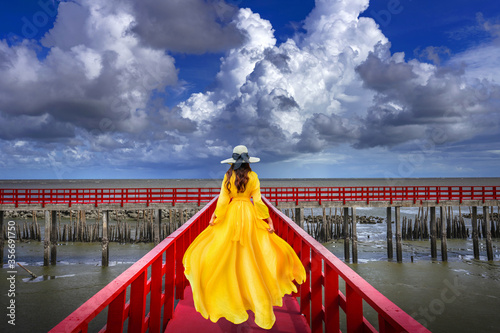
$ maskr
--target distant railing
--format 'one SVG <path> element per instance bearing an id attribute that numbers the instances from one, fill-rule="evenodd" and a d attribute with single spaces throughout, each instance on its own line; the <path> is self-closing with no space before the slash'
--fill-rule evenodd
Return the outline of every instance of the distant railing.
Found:
<path id="1" fill-rule="evenodd" d="M 200 232 L 206 228 L 216 205 L 215 198 L 180 228 L 81 306 L 49 332 L 88 332 L 90 324 L 99 314 L 107 309 L 106 326 L 99 332 L 123 332 L 125 327 L 130 332 L 163 332 L 173 315 L 175 300 L 183 298 L 183 292 L 188 283 L 183 273 L 182 258 L 187 248 Z M 306 268 L 307 280 L 300 286 L 297 294 L 300 298 L 300 307 L 313 332 L 323 332 L 323 324 L 327 332 L 340 332 L 340 308 L 345 312 L 347 332 L 377 332 L 363 315 L 363 300 L 378 313 L 379 332 L 429 332 L 428 330 L 390 301 L 345 264 L 310 236 L 264 198 L 274 222 L 277 234 L 288 242 L 294 249 Z M 339 277 L 345 281 L 345 296 L 339 287 Z"/>
<path id="2" fill-rule="evenodd" d="M 89 188 L 85 189 L 0 189 L 0 204 L 8 204 L 17 206 L 22 205 L 40 204 L 43 207 L 48 204 L 64 204 L 70 207 L 74 204 L 88 204 L 97 206 L 104 204 L 119 204 L 123 207 L 126 204 L 146 204 L 146 206 L 153 204 L 170 203 L 174 205 L 177 203 L 193 203 L 198 205 L 205 204 L 210 201 L 219 194 L 221 188 L 118 188 L 112 189 Z"/>
<path id="3" fill-rule="evenodd" d="M 500 186 L 416 186 L 384 187 L 374 186 L 372 187 L 268 187 L 262 189 L 262 193 L 273 203 L 286 202 L 294 202 L 296 203 L 308 201 L 315 202 L 319 202 L 320 206 L 324 202 L 341 202 L 344 204 L 348 202 L 366 202 L 366 203 L 383 201 L 392 203 L 396 201 L 405 201 L 414 203 L 449 201 L 457 201 L 461 203 L 464 201 L 481 200 L 483 203 L 487 200 L 500 200 Z"/>
<path id="4" fill-rule="evenodd" d="M 273 220 L 277 234 L 288 242 L 294 249 L 299 256 L 306 270 L 307 280 L 299 287 L 298 296 L 300 296 L 300 308 L 310 326 L 313 333 L 326 331 L 336 333 L 340 331 L 340 308 L 344 311 L 346 318 L 346 332 L 429 332 L 425 327 L 389 300 L 322 245 L 315 240 L 278 209 L 274 208 L 265 197 L 264 201 L 270 208 L 270 214 Z M 363 301 L 370 305 L 378 314 L 378 331 L 373 326 L 363 315 Z M 345 295 L 339 287 L 339 276 L 345 283 Z"/>
<path id="5" fill-rule="evenodd" d="M 473 201 L 500 200 L 500 186 L 404 186 L 400 187 L 263 187 L 262 192 L 270 201 L 276 204 L 283 202 L 320 202 L 340 202 L 344 204 L 348 202 L 363 202 L 367 204 L 371 202 L 408 202 L 415 203 L 432 202 L 438 204 L 442 201 L 456 201 L 460 203 L 467 201 Z M 70 207 L 74 204 L 88 204 L 98 206 L 104 204 L 118 204 L 122 206 L 129 204 L 146 204 L 144 205 L 167 203 L 174 205 L 180 203 L 193 203 L 199 206 L 208 202 L 220 193 L 220 188 L 122 188 L 110 189 L 88 188 L 86 189 L 0 189 L 0 205 L 40 205 L 44 207 L 48 204 L 64 204 Z"/>

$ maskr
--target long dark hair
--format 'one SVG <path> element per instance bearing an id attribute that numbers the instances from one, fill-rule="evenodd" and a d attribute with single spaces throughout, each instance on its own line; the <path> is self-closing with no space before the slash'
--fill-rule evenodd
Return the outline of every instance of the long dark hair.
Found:
<path id="1" fill-rule="evenodd" d="M 231 182 L 230 182 L 233 172 L 235 173 L 235 184 L 238 193 L 244 192 L 249 179 L 248 174 L 251 170 L 252 171 L 249 163 L 242 163 L 240 167 L 234 171 L 233 167 L 234 167 L 233 163 L 226 173 L 226 180 L 225 185 L 227 190 L 230 192 Z"/>

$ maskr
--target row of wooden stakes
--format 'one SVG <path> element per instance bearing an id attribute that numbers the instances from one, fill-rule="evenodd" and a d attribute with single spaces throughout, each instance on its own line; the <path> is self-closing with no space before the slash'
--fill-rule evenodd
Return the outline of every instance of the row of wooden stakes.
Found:
<path id="1" fill-rule="evenodd" d="M 343 222 L 344 224 L 343 210 L 339 208 L 339 214 L 336 207 L 333 212 L 330 208 L 330 213 L 326 214 L 325 209 L 323 216 L 315 215 L 312 208 L 310 215 L 304 218 L 305 222 L 303 227 L 305 231 L 318 241 L 323 242 L 327 242 L 331 240 L 344 238 L 344 233 Z M 401 235 L 403 240 L 426 240 L 430 238 L 429 216 L 422 206 L 415 217 L 414 221 L 406 217 L 402 217 L 402 231 Z M 459 214 L 454 216 L 452 208 L 448 206 L 448 212 L 446 222 L 446 234 L 448 239 L 467 239 L 471 237 L 471 233 L 465 222 L 465 218 L 470 218 L 470 214 L 462 214 L 459 206 Z M 498 213 L 493 213 L 493 207 L 491 207 L 490 220 L 491 218 L 491 238 L 500 238 L 500 221 Z M 483 218 L 482 214 L 478 214 L 478 238 L 485 237 L 486 233 L 486 223 Z M 441 220 L 438 216 L 437 221 L 437 234 L 441 235 Z M 351 228 L 352 216 L 348 216 L 349 225 L 347 230 L 348 234 L 352 233 Z M 293 210 L 285 209 L 284 213 L 294 219 Z"/>
<path id="2" fill-rule="evenodd" d="M 57 242 L 102 242 L 102 216 L 98 211 L 91 214 L 83 210 L 57 213 Z M 118 214 L 116 211 L 110 215 L 111 220 L 108 225 L 107 230 L 108 241 L 123 243 L 153 242 L 153 231 L 154 215 L 152 210 L 144 210 L 131 214 L 135 218 L 132 220 L 128 214 Z M 195 210 L 179 209 L 169 209 L 163 210 L 162 215 L 164 219 L 159 229 L 160 233 L 160 239 L 164 239 L 178 228 L 193 215 L 195 214 Z M 28 241 L 33 240 L 38 241 L 42 241 L 42 223 L 38 222 L 37 212 L 33 212 L 32 217 L 32 221 L 18 222 L 15 224 L 16 231 L 14 239 L 21 241 Z M 2 231 L 3 238 L 7 240 L 7 230 L 5 224 Z"/>

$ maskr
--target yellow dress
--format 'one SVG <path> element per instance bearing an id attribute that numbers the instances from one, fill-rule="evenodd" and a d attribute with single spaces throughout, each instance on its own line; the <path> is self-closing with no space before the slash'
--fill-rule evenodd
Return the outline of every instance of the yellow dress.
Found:
<path id="1" fill-rule="evenodd" d="M 252 171 L 248 173 L 249 180 L 243 193 L 238 193 L 234 184 L 235 174 L 231 178 L 231 192 L 227 191 L 224 178 L 215 212 L 216 218 L 214 226 L 207 227 L 191 244 L 184 255 L 183 262 L 185 274 L 191 285 L 196 310 L 205 318 L 215 322 L 222 316 L 236 324 L 244 322 L 248 319 L 247 309 L 255 312 L 255 323 L 262 328 L 270 329 L 276 320 L 272 306 L 282 306 L 283 295 L 298 291 L 292 280 L 296 280 L 299 284 L 305 281 L 306 275 L 303 265 L 290 245 L 277 235 L 268 231 L 268 224 L 262 220 L 269 217 L 268 207 L 261 200 L 260 184 L 257 174 Z M 253 203 L 249 198 L 253 196 Z"/>

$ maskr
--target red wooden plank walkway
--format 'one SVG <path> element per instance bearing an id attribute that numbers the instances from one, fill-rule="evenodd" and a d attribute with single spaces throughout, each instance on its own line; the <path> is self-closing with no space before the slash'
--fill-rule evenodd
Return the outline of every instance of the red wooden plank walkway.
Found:
<path id="1" fill-rule="evenodd" d="M 305 318 L 300 312 L 300 308 L 297 301 L 294 297 L 287 295 L 283 298 L 283 307 L 274 307 L 274 312 L 276 316 L 276 321 L 274 326 L 269 330 L 262 329 L 255 324 L 253 312 L 249 311 L 249 319 L 244 323 L 237 325 L 230 322 L 223 318 L 221 318 L 215 323 L 202 317 L 196 310 L 195 311 L 191 287 L 186 287 L 183 299 L 177 305 L 173 316 L 164 333 L 200 332 L 207 333 L 217 333 L 221 332 L 228 333 L 273 332 L 274 333 L 311 332 L 308 324 Z"/>

